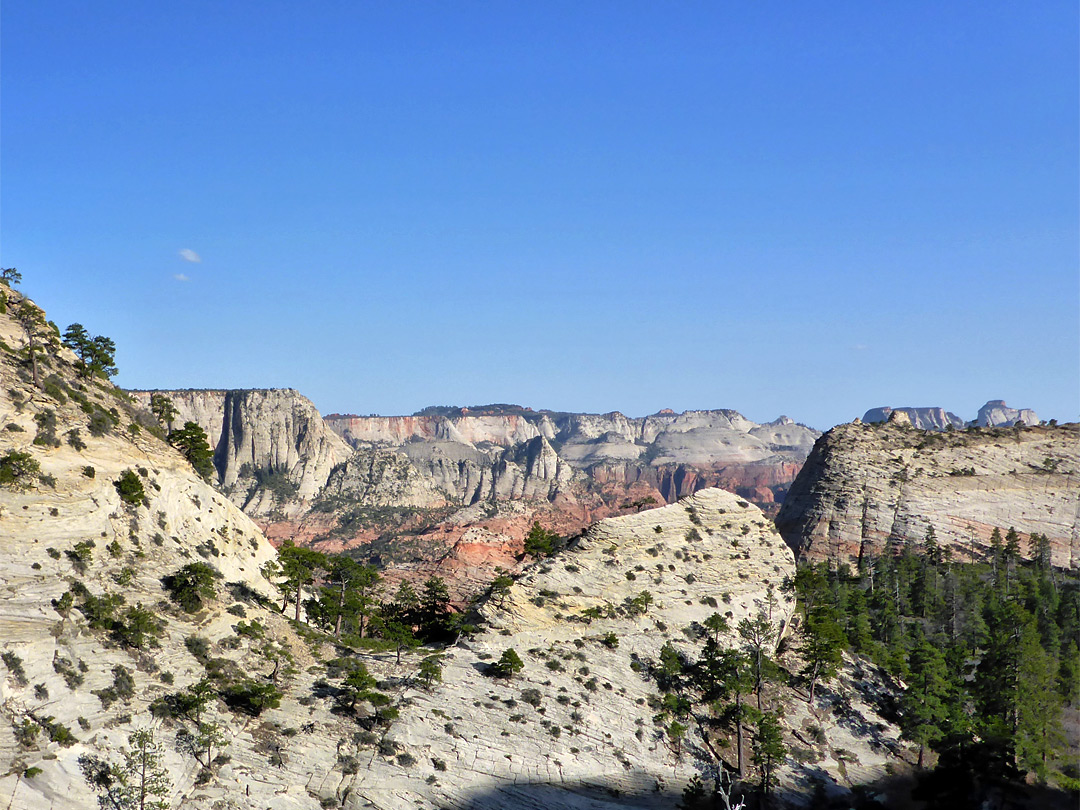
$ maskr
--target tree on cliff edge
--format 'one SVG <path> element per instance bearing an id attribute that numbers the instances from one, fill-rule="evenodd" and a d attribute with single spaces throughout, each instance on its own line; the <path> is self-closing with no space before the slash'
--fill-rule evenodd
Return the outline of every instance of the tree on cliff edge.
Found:
<path id="1" fill-rule="evenodd" d="M 169 434 L 168 441 L 184 455 L 198 474 L 206 481 L 210 481 L 215 471 L 212 461 L 213 455 L 207 440 L 207 434 L 198 424 L 189 421 L 184 424 L 183 428 Z"/>

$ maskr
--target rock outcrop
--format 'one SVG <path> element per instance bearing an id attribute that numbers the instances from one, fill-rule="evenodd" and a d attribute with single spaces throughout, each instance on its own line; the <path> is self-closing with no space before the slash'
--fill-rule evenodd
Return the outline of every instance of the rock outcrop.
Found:
<path id="1" fill-rule="evenodd" d="M 862 422 L 869 423 L 878 423 L 888 421 L 892 413 L 899 412 L 906 414 L 912 425 L 922 430 L 944 430 L 949 427 L 958 428 L 963 428 L 965 424 L 964 420 L 955 414 L 939 407 L 907 407 L 895 409 L 885 406 L 868 410 L 862 418 Z"/>
<path id="2" fill-rule="evenodd" d="M 891 414 L 899 412 L 905 414 L 913 426 L 921 430 L 941 430 L 963 428 L 970 424 L 956 414 L 939 407 L 913 407 L 893 408 L 884 406 L 868 410 L 860 420 L 865 423 L 878 423 L 888 421 Z M 980 408 L 974 424 L 981 427 L 1012 426 L 1020 422 L 1026 425 L 1039 425 L 1039 420 L 1035 412 L 1029 409 L 1010 409 L 1003 400 L 991 400 Z"/>
<path id="3" fill-rule="evenodd" d="M 838 426 L 819 439 L 785 501 L 776 520 L 778 529 L 800 558 L 852 562 L 881 554 L 890 538 L 920 543 L 931 525 L 940 544 L 951 547 L 955 559 L 985 558 L 992 530 L 1015 528 L 1026 542 L 1031 533 L 1045 534 L 1050 540 L 1054 565 L 1080 566 L 1080 425 L 980 428 L 946 432 L 923 431 L 892 421 L 886 424 L 851 424 Z"/>
<path id="4" fill-rule="evenodd" d="M 1009 408 L 1003 400 L 990 400 L 979 409 L 977 423 L 980 427 L 1011 426 L 1021 423 L 1025 425 L 1039 425 L 1039 419 L 1036 413 L 1029 409 L 1017 409 Z"/>

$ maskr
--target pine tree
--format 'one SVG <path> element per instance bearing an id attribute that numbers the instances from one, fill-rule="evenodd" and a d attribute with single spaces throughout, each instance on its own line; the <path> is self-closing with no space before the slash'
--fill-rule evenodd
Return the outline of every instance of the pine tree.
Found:
<path id="1" fill-rule="evenodd" d="M 763 712 L 757 721 L 753 745 L 753 762 L 758 767 L 764 808 L 768 806 L 771 789 L 776 782 L 776 770 L 782 764 L 787 752 L 783 742 L 780 725 L 777 716 L 770 712 Z"/>
<path id="2" fill-rule="evenodd" d="M 163 764 L 163 756 L 151 730 L 143 729 L 134 732 L 128 736 L 128 748 L 121 751 L 125 761 L 121 764 L 110 763 L 103 759 L 92 755 L 84 755 L 79 758 L 79 766 L 92 789 L 99 794 L 98 801 L 102 810 L 166 810 L 171 806 L 167 798 L 172 789 L 167 769 Z"/>
<path id="3" fill-rule="evenodd" d="M 808 618 L 804 624 L 803 631 L 806 641 L 802 652 L 806 663 L 801 673 L 809 679 L 808 702 L 813 703 L 815 688 L 818 680 L 828 682 L 835 676 L 843 659 L 842 653 L 847 641 L 831 610 L 819 610 L 815 615 Z"/>
<path id="4" fill-rule="evenodd" d="M 944 737 L 948 728 L 950 686 L 945 656 L 919 632 L 909 659 L 910 678 L 907 689 L 901 699 L 902 720 L 901 725 L 906 738 L 919 745 L 918 767 L 922 768 L 925 748 L 934 746 Z"/>
<path id="5" fill-rule="evenodd" d="M 420 601 L 419 623 L 421 636 L 427 641 L 440 640 L 446 637 L 448 631 L 450 594 L 445 582 L 441 577 L 433 576 L 423 583 Z"/>
<path id="6" fill-rule="evenodd" d="M 173 422 L 178 417 L 178 412 L 172 399 L 166 395 L 161 393 L 152 393 L 150 400 L 150 409 L 159 422 L 161 426 L 170 432 L 173 430 Z"/>
<path id="7" fill-rule="evenodd" d="M 363 638 L 365 620 L 369 614 L 373 602 L 372 593 L 380 580 L 380 576 L 374 566 L 364 565 L 345 555 L 337 555 L 329 558 L 325 583 L 320 595 L 324 613 L 333 620 L 335 638 L 341 638 L 343 624 L 346 619 L 357 621 L 360 638 Z"/>
<path id="8" fill-rule="evenodd" d="M 923 542 L 924 550 L 924 554 L 932 565 L 939 565 L 941 562 L 941 550 L 936 538 L 936 534 L 933 524 L 928 524 Z"/>
<path id="9" fill-rule="evenodd" d="M 195 470 L 208 483 L 214 475 L 213 452 L 209 446 L 206 433 L 196 422 L 187 421 L 182 428 L 169 434 L 168 441 L 183 454 Z"/>
<path id="10" fill-rule="evenodd" d="M 299 623 L 304 588 L 314 581 L 318 573 L 327 567 L 327 559 L 325 555 L 312 549 L 295 546 L 291 540 L 287 540 L 278 550 L 280 569 L 280 574 L 285 581 L 282 590 L 287 596 L 291 593 L 295 603 L 294 619 Z"/>
<path id="11" fill-rule="evenodd" d="M 1034 623 L 1028 622 L 1024 627 L 1020 640 L 1016 701 L 1016 724 L 1015 747 L 1017 764 L 1022 768 L 1035 773 L 1039 781 L 1044 783 L 1047 779 L 1049 762 L 1056 751 L 1063 747 L 1066 741 L 1061 721 L 1061 705 L 1060 694 L 1056 688 L 1057 660 L 1043 649 Z"/>
<path id="12" fill-rule="evenodd" d="M 31 365 L 33 383 L 37 388 L 41 388 L 41 383 L 38 365 L 38 354 L 43 350 L 42 339 L 37 332 L 46 324 L 44 312 L 25 297 L 21 303 L 13 312 L 15 319 L 23 328 L 27 342 L 26 352 Z"/>
<path id="13" fill-rule="evenodd" d="M 1021 555 L 1019 534 L 1011 526 L 1006 534 L 1004 551 L 1005 565 L 1005 594 L 1009 595 L 1012 574 Z"/>
<path id="14" fill-rule="evenodd" d="M 738 625 L 738 632 L 750 657 L 754 680 L 754 689 L 757 700 L 758 710 L 761 711 L 761 691 L 765 676 L 767 661 L 767 654 L 776 638 L 776 630 L 762 610 L 753 619 L 745 618 Z"/>
<path id="15" fill-rule="evenodd" d="M 1001 532 L 998 527 L 994 527 L 991 533 L 990 540 L 990 560 L 994 575 L 995 587 L 1003 588 L 1003 576 L 1004 544 Z"/>

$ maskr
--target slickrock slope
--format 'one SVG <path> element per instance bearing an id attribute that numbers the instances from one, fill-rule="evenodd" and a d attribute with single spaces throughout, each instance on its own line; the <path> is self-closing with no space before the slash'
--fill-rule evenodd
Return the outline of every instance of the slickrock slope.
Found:
<path id="1" fill-rule="evenodd" d="M 76 810 L 97 805 L 77 765 L 81 754 L 114 755 L 136 728 L 153 728 L 162 744 L 177 806 L 208 807 L 224 794 L 243 798 L 247 782 L 268 807 L 315 808 L 319 804 L 302 791 L 302 800 L 283 800 L 293 775 L 266 770 L 266 757 L 257 750 L 259 723 L 227 723 L 223 753 L 230 750 L 234 761 L 222 768 L 224 782 L 196 787 L 200 765 L 173 745 L 174 732 L 149 716 L 150 700 L 198 680 L 204 668 L 185 646 L 184 637 L 198 633 L 214 643 L 226 638 L 237 620 L 220 605 L 195 615 L 183 614 L 165 598 L 161 578 L 196 560 L 214 566 L 254 616 L 263 618 L 269 630 L 265 647 L 226 652 L 255 673 L 270 668 L 267 655 L 300 646 L 284 621 L 251 603 L 252 596 L 269 588 L 258 569 L 277 554 L 246 515 L 200 479 L 177 452 L 137 424 L 141 417 L 109 383 L 76 376 L 73 356 L 43 324 L 35 338 L 47 348 L 38 360 L 45 390 L 36 387 L 18 353 L 27 337 L 10 316 L 25 300 L 17 293 L 3 289 L 9 309 L 0 318 L 0 464 L 14 453 L 29 453 L 40 469 L 0 486 L 0 648 L 5 656 L 0 681 L 0 804 L 12 810 Z M 163 623 L 158 640 L 150 627 L 141 646 L 134 646 L 128 609 L 138 606 Z M 80 582 L 90 598 L 121 598 L 111 610 L 99 602 L 103 625 L 95 631 L 81 609 Z M 124 502 L 115 484 L 127 470 L 137 477 L 146 492 L 146 503 Z M 62 605 L 66 592 L 77 595 L 73 605 Z M 280 632 L 281 647 L 268 640 Z"/>
<path id="2" fill-rule="evenodd" d="M 987 552 L 991 530 L 1015 528 L 1025 540 L 1033 531 L 1050 537 L 1054 565 L 1075 567 L 1080 564 L 1080 425 L 984 428 L 945 432 L 916 431 L 895 413 L 888 424 L 853 424 L 838 426 L 819 439 L 777 516 L 777 527 L 800 558 L 857 561 L 860 557 L 880 555 L 890 537 L 920 543 L 931 525 L 940 544 L 951 546 L 957 559 L 982 558 Z M 1026 557 L 1030 550 L 1021 543 Z"/>
<path id="3" fill-rule="evenodd" d="M 767 607 L 766 586 L 774 585 L 781 600 L 773 607 L 773 621 L 781 627 L 789 623 L 793 605 L 778 588 L 794 570 L 792 554 L 758 508 L 723 490 L 707 489 L 672 506 L 600 521 L 564 552 L 527 571 L 502 602 L 487 602 L 483 611 L 489 623 L 483 633 L 446 652 L 441 684 L 432 690 L 410 689 L 402 697 L 408 706 L 383 743 L 408 764 L 404 769 L 377 757 L 357 777 L 347 807 L 406 808 L 564 808 L 669 807 L 690 776 L 711 773 L 716 764 L 696 727 L 691 731 L 678 758 L 655 720 L 657 689 L 633 662 L 655 662 L 666 641 L 694 658 L 700 649 L 694 629 L 718 608 L 733 625 Z M 790 709 L 788 733 L 797 744 L 808 723 L 821 721 L 837 759 L 824 752 L 817 768 L 845 785 L 839 758 L 848 756 L 848 767 L 874 777 L 880 773 L 897 745 L 895 733 L 867 735 L 837 715 L 803 704 Z M 523 672 L 509 679 L 487 677 L 483 671 L 511 647 L 526 663 Z M 880 719 L 859 698 L 848 672 L 846 712 L 863 711 L 862 724 L 872 728 Z M 645 590 L 653 599 L 646 612 L 637 616 L 627 606 Z M 791 763 L 784 775 L 792 788 L 811 771 Z M 710 738 L 714 750 L 724 744 Z"/>
<path id="4" fill-rule="evenodd" d="M 782 460 L 800 462 L 820 433 L 784 417 L 760 426 L 732 410 L 690 411 L 682 413 L 664 412 L 641 418 L 631 418 L 617 412 L 600 415 L 546 412 L 534 413 L 519 408 L 507 413 L 475 414 L 465 408 L 453 413 L 405 417 L 365 417 L 333 414 L 325 418 L 329 426 L 355 446 L 371 445 L 400 447 L 419 442 L 436 444 L 487 445 L 504 448 L 526 444 L 542 437 L 558 449 L 558 456 L 584 472 L 594 464 L 604 462 L 636 462 L 645 466 L 691 465 L 704 468 L 717 465 L 741 465 Z M 692 492 L 678 492 L 676 498 Z"/>

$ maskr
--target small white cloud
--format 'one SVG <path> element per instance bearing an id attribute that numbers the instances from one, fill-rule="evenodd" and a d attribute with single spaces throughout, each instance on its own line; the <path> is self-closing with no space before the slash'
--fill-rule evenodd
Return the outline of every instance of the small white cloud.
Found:
<path id="1" fill-rule="evenodd" d="M 201 263 L 201 257 L 194 251 L 185 247 L 179 251 L 178 255 L 185 261 L 195 263 Z"/>
<path id="2" fill-rule="evenodd" d="M 856 351 L 864 351 L 868 349 L 868 345 L 859 343 L 861 344 L 854 344 L 851 348 Z"/>
<path id="3" fill-rule="evenodd" d="M 180 282 L 186 282 L 190 280 L 189 277 L 184 274 L 180 273 L 181 274 L 174 274 L 174 279 Z"/>

